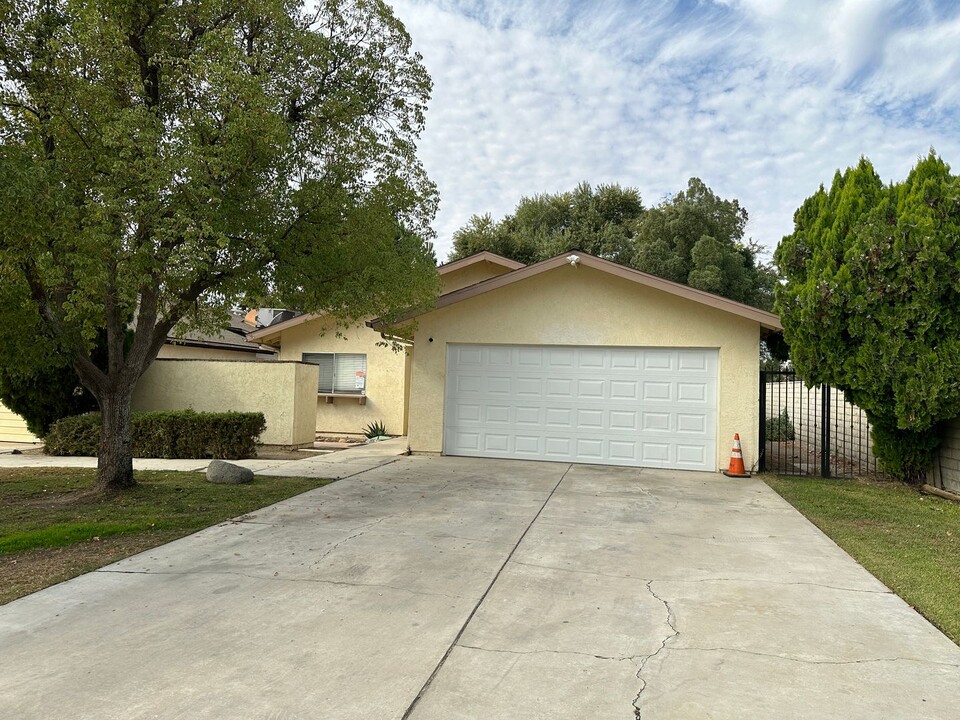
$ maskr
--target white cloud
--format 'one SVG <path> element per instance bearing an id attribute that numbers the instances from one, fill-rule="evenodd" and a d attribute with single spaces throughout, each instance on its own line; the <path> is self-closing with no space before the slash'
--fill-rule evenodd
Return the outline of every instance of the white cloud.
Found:
<path id="1" fill-rule="evenodd" d="M 960 168 L 960 139 L 954 134 L 960 98 L 952 80 L 960 69 L 960 17 L 946 15 L 935 3 L 919 6 L 885 0 L 808 1 L 754 0 L 659 2 L 454 2 L 450 0 L 396 0 L 395 11 L 408 28 L 436 84 L 419 153 L 441 192 L 441 209 L 436 221 L 438 257 L 446 257 L 453 232 L 473 214 L 491 212 L 496 218 L 512 210 L 521 195 L 568 190 L 582 180 L 638 186 L 648 206 L 684 188 L 689 176 L 698 175 L 722 196 L 738 198 L 751 214 L 750 234 L 771 248 L 791 229 L 793 210 L 822 183 L 829 183 L 835 170 L 855 163 L 861 154 L 871 158 L 884 178 L 899 179 L 931 145 Z"/>

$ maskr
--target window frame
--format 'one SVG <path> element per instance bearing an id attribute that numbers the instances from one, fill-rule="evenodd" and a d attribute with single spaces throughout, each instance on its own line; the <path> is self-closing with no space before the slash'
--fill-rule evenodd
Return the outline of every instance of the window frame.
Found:
<path id="1" fill-rule="evenodd" d="M 330 397 L 337 396 L 365 397 L 366 393 L 367 366 L 367 353 L 307 352 L 302 352 L 300 361 L 322 367 L 321 363 L 317 360 L 321 358 L 330 358 L 332 362 L 331 380 L 329 390 L 320 386 L 321 378 L 318 378 L 317 396 L 326 396 Z M 364 386 L 359 389 L 337 389 L 337 357 L 362 358 L 362 370 L 364 374 Z M 315 361 L 309 358 L 318 358 Z"/>

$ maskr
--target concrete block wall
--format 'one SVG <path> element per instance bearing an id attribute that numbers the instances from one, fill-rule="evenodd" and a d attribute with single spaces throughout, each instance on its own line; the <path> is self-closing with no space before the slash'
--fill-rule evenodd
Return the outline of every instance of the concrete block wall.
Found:
<path id="1" fill-rule="evenodd" d="M 948 427 L 945 438 L 931 472 L 930 481 L 936 487 L 956 493 L 960 493 L 960 419 L 955 419 Z"/>

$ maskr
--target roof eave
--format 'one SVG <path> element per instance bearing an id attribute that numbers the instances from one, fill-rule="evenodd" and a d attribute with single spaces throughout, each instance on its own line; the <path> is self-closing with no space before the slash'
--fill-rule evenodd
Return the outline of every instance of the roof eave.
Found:
<path id="1" fill-rule="evenodd" d="M 778 315 L 742 303 L 630 268 L 578 251 L 569 251 L 555 257 L 536 264 L 521 267 L 504 274 L 441 295 L 431 310 L 412 312 L 399 318 L 397 322 L 403 322 L 427 313 L 453 304 L 571 263 L 569 258 L 574 254 L 578 258 L 576 263 L 595 269 L 717 309 L 758 322 L 763 329 L 775 332 L 783 331 Z M 369 327 L 380 330 L 387 326 L 379 318 L 366 322 Z"/>

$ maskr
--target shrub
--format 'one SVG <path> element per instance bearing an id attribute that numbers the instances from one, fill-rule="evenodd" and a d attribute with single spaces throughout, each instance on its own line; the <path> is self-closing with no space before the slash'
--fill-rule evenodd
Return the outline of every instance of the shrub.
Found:
<path id="1" fill-rule="evenodd" d="M 54 422 L 45 437 L 45 452 L 50 455 L 59 456 L 85 456 L 96 455 L 98 450 L 101 421 L 98 413 L 88 413 L 64 418 Z"/>
<path id="2" fill-rule="evenodd" d="M 237 459 L 255 456 L 258 437 L 266 427 L 263 413 L 202 413 L 186 410 L 136 413 L 130 419 L 134 457 L 171 458 L 200 458 Z M 47 454 L 61 456 L 83 456 L 96 455 L 99 447 L 101 420 L 98 412 L 63 419 L 53 424 L 45 440 Z"/>
<path id="3" fill-rule="evenodd" d="M 784 411 L 777 417 L 766 419 L 766 440 L 773 442 L 791 441 L 795 439 L 795 429 L 786 410 L 782 410 Z"/>
<path id="4" fill-rule="evenodd" d="M 384 422 L 382 420 L 378 420 L 367 425 L 364 429 L 364 435 L 370 439 L 382 436 L 386 436 L 387 434 Z"/>

